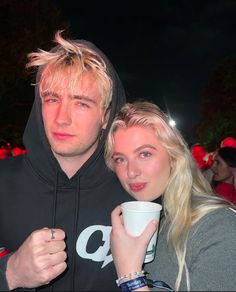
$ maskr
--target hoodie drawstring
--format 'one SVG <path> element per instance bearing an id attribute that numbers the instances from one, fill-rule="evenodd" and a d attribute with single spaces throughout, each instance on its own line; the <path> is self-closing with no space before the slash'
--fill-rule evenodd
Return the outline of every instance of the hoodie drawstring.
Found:
<path id="1" fill-rule="evenodd" d="M 77 236 L 76 238 L 78 224 L 79 198 L 80 182 L 80 178 L 78 178 L 75 194 L 75 211 L 73 229 L 73 235 L 72 254 L 72 278 L 71 287 L 71 291 L 75 291 L 75 282 L 76 264 L 76 246 Z"/>
<path id="2" fill-rule="evenodd" d="M 54 188 L 53 204 L 52 213 L 52 228 L 56 228 L 56 215 L 57 199 L 57 191 L 58 177 L 58 173 L 56 173 L 56 178 Z"/>
<path id="3" fill-rule="evenodd" d="M 71 287 L 71 291 L 75 291 L 75 283 L 76 263 L 76 244 L 77 238 L 76 238 L 78 223 L 79 200 L 79 198 L 80 180 L 78 177 L 78 181 L 76 186 L 75 197 L 74 199 L 75 203 L 75 212 L 73 226 L 73 241 L 72 248 L 73 246 L 72 253 L 72 260 L 71 258 L 72 264 L 72 270 Z M 56 213 L 57 203 L 57 199 L 58 193 L 57 195 L 58 187 L 57 189 L 58 179 L 58 174 L 57 172 L 54 188 L 54 192 L 52 210 L 52 228 L 56 228 Z M 50 289 L 51 292 L 53 291 L 53 281 L 52 281 Z"/>
<path id="4" fill-rule="evenodd" d="M 57 171 L 56 176 L 54 187 L 53 203 L 52 208 L 52 224 L 51 228 L 56 228 L 56 215 L 57 199 L 57 191 L 58 187 L 57 189 L 58 179 L 58 173 Z M 53 281 L 52 281 L 50 289 L 51 292 L 53 291 Z"/>

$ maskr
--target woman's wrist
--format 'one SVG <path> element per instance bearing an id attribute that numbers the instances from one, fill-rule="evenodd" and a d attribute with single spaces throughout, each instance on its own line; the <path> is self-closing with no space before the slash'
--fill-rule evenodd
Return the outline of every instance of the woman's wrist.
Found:
<path id="1" fill-rule="evenodd" d="M 123 277 L 125 275 L 127 275 L 141 271 L 142 271 L 142 264 L 141 266 L 137 265 L 139 266 L 125 264 L 120 267 L 121 268 L 116 268 L 118 278 Z"/>
<path id="2" fill-rule="evenodd" d="M 126 274 L 120 277 L 116 280 L 116 282 L 118 286 L 118 287 L 123 283 L 127 282 L 131 280 L 136 279 L 140 277 L 146 277 L 146 273 L 143 269 L 142 271 L 134 272 Z"/>
<path id="3" fill-rule="evenodd" d="M 130 291 L 137 290 L 137 291 L 141 289 L 141 290 L 146 289 L 144 290 L 149 290 L 147 286 L 146 276 L 146 272 L 143 270 L 141 271 L 129 273 L 120 277 L 116 280 L 117 286 L 121 288 L 121 291 Z"/>

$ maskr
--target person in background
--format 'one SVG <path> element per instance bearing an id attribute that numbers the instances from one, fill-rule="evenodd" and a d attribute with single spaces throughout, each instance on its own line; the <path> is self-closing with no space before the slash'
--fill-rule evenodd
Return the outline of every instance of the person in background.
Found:
<path id="1" fill-rule="evenodd" d="M 17 145 L 15 146 L 11 149 L 11 154 L 12 156 L 16 156 L 21 155 L 26 153 L 26 149 L 22 146 L 18 145 L 20 146 Z"/>
<path id="2" fill-rule="evenodd" d="M 11 156 L 11 147 L 10 143 L 9 143 L 2 139 L 0 139 L 0 159 L 4 159 Z"/>
<path id="3" fill-rule="evenodd" d="M 111 228 L 110 213 L 115 206 L 130 197 L 121 186 L 116 176 L 107 169 L 104 159 L 104 145 L 107 132 L 116 113 L 125 102 L 125 93 L 118 76 L 108 59 L 98 48 L 88 41 L 62 38 L 62 34 L 59 30 L 55 36 L 56 46 L 50 51 L 39 50 L 30 54 L 27 67 L 38 68 L 35 91 L 35 99 L 23 137 L 26 154 L 0 160 L 0 185 L 1 189 L 0 202 L 0 246 L 9 252 L 0 258 L 0 290 L 5 291 L 20 288 L 37 288 L 41 291 L 112 291 L 119 290 L 113 280 L 116 274 L 111 255 L 109 239 Z"/>
<path id="4" fill-rule="evenodd" d="M 210 168 L 212 164 L 212 157 L 209 152 L 205 150 L 203 145 L 199 144 L 195 144 L 191 146 L 191 152 L 195 162 L 196 162 L 198 168 L 204 171 Z"/>
<path id="5" fill-rule="evenodd" d="M 112 213 L 111 249 L 118 276 L 117 283 L 123 291 L 140 290 L 148 290 L 148 285 L 168 290 L 191 291 L 233 291 L 236 286 L 235 268 L 236 248 L 236 220 L 235 207 L 225 200 L 214 195 L 210 185 L 194 162 L 188 146 L 177 129 L 169 126 L 168 118 L 154 103 L 137 101 L 125 105 L 114 121 L 107 138 L 105 156 L 108 167 L 115 172 L 126 191 L 136 200 L 153 201 L 162 196 L 163 213 L 161 217 L 155 258 L 153 262 L 143 267 L 152 281 L 148 280 L 145 273 L 142 269 L 145 253 L 149 240 L 156 230 L 157 222 L 151 222 L 140 236 L 130 236 L 124 228 L 120 206 L 116 207 Z"/>
<path id="6" fill-rule="evenodd" d="M 214 153 L 210 153 L 204 149 L 204 146 L 200 144 L 195 144 L 189 149 L 191 149 L 191 153 L 193 157 L 195 162 L 196 162 L 197 166 L 202 172 L 205 178 L 211 183 L 212 179 L 212 172 L 211 167 L 213 163 L 214 155 Z"/>
<path id="7" fill-rule="evenodd" d="M 6 147 L 1 147 L 0 150 L 0 159 L 4 159 L 10 156 L 10 152 L 9 149 L 5 148 Z"/>
<path id="8" fill-rule="evenodd" d="M 214 175 L 213 176 L 213 180 L 212 184 L 215 191 L 219 196 L 223 197 L 228 200 L 234 204 L 236 204 L 236 148 L 223 146 L 223 147 L 219 149 L 216 153 L 214 160 L 214 162 L 212 168 L 211 168 Z"/>
<path id="9" fill-rule="evenodd" d="M 236 148 L 236 139 L 233 137 L 227 137 L 223 139 L 220 143 L 220 148 L 227 147 L 231 147 Z"/>

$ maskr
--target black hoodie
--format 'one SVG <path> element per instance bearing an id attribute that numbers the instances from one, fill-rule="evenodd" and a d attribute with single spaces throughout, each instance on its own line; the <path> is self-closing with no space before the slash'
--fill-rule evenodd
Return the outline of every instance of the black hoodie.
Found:
<path id="1" fill-rule="evenodd" d="M 13 253 L 33 231 L 45 227 L 54 227 L 63 229 L 66 233 L 67 259 L 68 268 L 64 273 L 48 285 L 39 288 L 36 290 L 49 291 L 106 291 L 112 291 L 120 289 L 115 284 L 116 276 L 109 245 L 109 235 L 111 228 L 110 214 L 114 207 L 123 202 L 131 199 L 129 195 L 123 190 L 115 175 L 106 168 L 103 155 L 104 143 L 108 130 L 115 115 L 125 101 L 125 94 L 121 83 L 114 69 L 103 53 L 92 44 L 86 41 L 80 40 L 98 52 L 106 62 L 113 82 L 113 92 L 110 117 L 107 128 L 104 133 L 95 152 L 70 180 L 60 167 L 51 150 L 44 131 L 41 112 L 41 104 L 38 87 L 36 87 L 35 99 L 23 138 L 28 154 L 0 160 L 0 247 L 5 247 Z M 0 260 L 0 291 L 6 289 L 6 283 L 4 279 L 4 273 L 7 257 Z M 37 81 L 40 77 L 40 69 L 37 78 Z"/>

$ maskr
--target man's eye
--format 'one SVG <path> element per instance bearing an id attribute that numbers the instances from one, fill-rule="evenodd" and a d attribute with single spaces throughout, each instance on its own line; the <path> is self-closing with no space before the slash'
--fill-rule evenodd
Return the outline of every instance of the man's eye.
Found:
<path id="1" fill-rule="evenodd" d="M 53 103 L 58 102 L 58 98 L 52 97 L 47 96 L 49 97 L 44 97 L 43 100 L 45 103 Z"/>
<path id="2" fill-rule="evenodd" d="M 80 102 L 76 102 L 76 105 L 82 108 L 90 108 L 90 106 L 86 103 Z"/>

